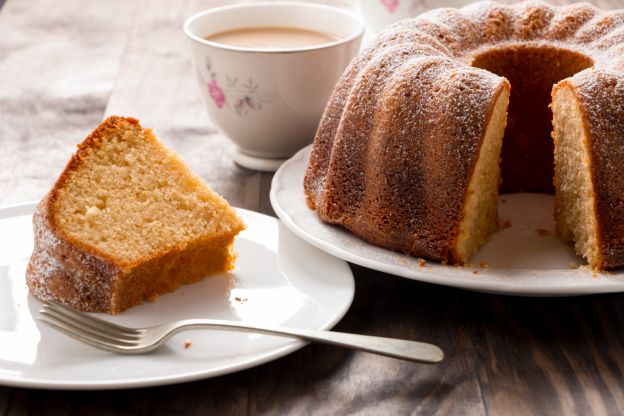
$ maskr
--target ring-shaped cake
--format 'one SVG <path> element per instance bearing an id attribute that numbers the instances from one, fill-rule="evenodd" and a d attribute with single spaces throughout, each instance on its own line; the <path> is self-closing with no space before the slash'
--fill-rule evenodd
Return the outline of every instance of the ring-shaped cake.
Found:
<path id="1" fill-rule="evenodd" d="M 457 263 L 467 262 L 497 227 L 497 201 L 499 192 L 555 192 L 558 235 L 566 241 L 575 241 L 576 249 L 594 268 L 607 269 L 624 266 L 624 22 L 624 10 L 604 11 L 586 3 L 557 7 L 533 0 L 509 6 L 491 2 L 476 3 L 461 9 L 437 9 L 387 27 L 350 65 L 335 88 L 317 131 L 304 185 L 308 205 L 317 211 L 320 220 L 341 225 L 370 243 L 419 257 Z"/>

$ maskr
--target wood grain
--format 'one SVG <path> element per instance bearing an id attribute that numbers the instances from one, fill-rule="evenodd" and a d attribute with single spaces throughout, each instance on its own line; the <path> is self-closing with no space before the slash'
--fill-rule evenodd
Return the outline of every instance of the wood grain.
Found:
<path id="1" fill-rule="evenodd" d="M 72 7 L 68 1 L 64 7 L 56 0 L 35 0 L 29 2 L 11 1 L 4 5 L 0 18 L 0 124 L 2 128 L 2 146 L 0 151 L 4 166 L 0 171 L 0 205 L 40 199 L 55 178 L 50 172 L 60 172 L 77 143 L 100 122 L 117 73 L 133 11 L 132 3 L 123 1 L 97 2 L 88 8 Z M 102 19 L 102 16 L 116 16 L 116 19 Z"/>
<path id="2" fill-rule="evenodd" d="M 519 298 L 476 293 L 402 279 L 353 265 L 357 288 L 352 308 L 338 325 L 337 330 L 434 342 L 444 348 L 448 359 L 436 366 L 411 363 L 315 344 L 273 362 L 246 371 L 197 382 L 154 388 L 92 392 L 50 391 L 0 387 L 0 415 L 47 414 L 61 415 L 202 414 L 234 415 L 331 414 L 441 414 L 498 415 L 521 414 L 622 414 L 624 403 L 624 295 L 616 294 L 569 298 Z M 245 170 L 231 163 L 233 146 L 209 121 L 200 102 L 180 26 L 187 15 L 218 3 L 210 0 L 155 0 L 91 2 L 81 8 L 69 0 L 9 0 L 0 11 L 0 153 L 0 206 L 39 198 L 46 192 L 78 142 L 108 114 L 134 115 L 153 128 L 162 140 L 182 156 L 200 176 L 235 205 L 273 215 L 268 196 L 272 175 Z M 604 8 L 624 7 L 624 1 L 601 0 L 594 3 Z"/>
<path id="3" fill-rule="evenodd" d="M 13 390 L 8 388 L 2 387 L 0 385 L 0 414 L 4 415 L 8 414 L 8 412 L 10 405 L 11 394 L 13 393 Z"/>

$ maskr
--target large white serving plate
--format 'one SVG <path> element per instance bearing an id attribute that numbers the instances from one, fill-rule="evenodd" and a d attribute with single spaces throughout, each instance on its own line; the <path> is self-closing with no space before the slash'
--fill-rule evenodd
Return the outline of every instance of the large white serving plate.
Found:
<path id="1" fill-rule="evenodd" d="M 304 346 L 304 342 L 283 337 L 222 331 L 192 331 L 177 335 L 155 353 L 138 356 L 122 356 L 94 349 L 65 336 L 38 321 L 37 317 L 41 303 L 29 294 L 25 282 L 24 273 L 33 245 L 31 218 L 34 204 L 0 208 L 0 385 L 46 388 L 92 389 L 152 386 L 212 377 L 251 367 L 283 356 Z M 237 239 L 235 247 L 239 255 L 234 273 L 210 277 L 201 282 L 185 286 L 175 292 L 162 296 L 155 302 L 134 307 L 117 316 L 98 314 L 102 318 L 124 325 L 143 326 L 184 318 L 203 318 L 226 319 L 310 329 L 329 329 L 339 321 L 349 308 L 354 294 L 353 276 L 346 263 L 306 243 L 284 228 L 276 219 L 246 210 L 238 210 L 248 227 Z M 190 348 L 184 348 L 187 341 L 191 343 Z"/>
<path id="2" fill-rule="evenodd" d="M 368 244 L 344 229 L 321 222 L 313 211 L 306 206 L 303 189 L 303 180 L 311 149 L 309 145 L 282 165 L 273 178 L 270 197 L 273 208 L 286 227 L 308 242 L 335 256 L 356 264 L 395 275 L 425 282 L 487 292 L 515 295 L 540 296 L 563 296 L 624 291 L 624 272 L 597 273 L 587 269 L 582 258 L 576 256 L 572 246 L 562 242 L 556 237 L 553 213 L 553 196 L 540 194 L 508 194 L 500 196 L 499 215 L 501 219 L 510 221 L 511 226 L 496 233 L 471 261 L 472 265 L 461 267 L 448 266 L 428 261 L 423 268 L 419 259 Z M 487 263 L 487 268 L 479 266 L 483 262 Z"/>

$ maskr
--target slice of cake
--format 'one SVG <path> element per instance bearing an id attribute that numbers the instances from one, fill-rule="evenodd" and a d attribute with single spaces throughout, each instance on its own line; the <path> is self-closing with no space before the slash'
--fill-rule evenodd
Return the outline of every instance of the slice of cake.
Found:
<path id="1" fill-rule="evenodd" d="M 236 235 L 246 226 L 224 199 L 213 192 L 175 155 L 159 143 L 150 129 L 143 129 L 135 119 L 112 116 L 105 121 L 82 142 L 51 190 L 38 206 L 33 216 L 35 247 L 26 272 L 27 283 L 32 293 L 41 300 L 56 300 L 81 310 L 118 313 L 143 301 L 174 290 L 181 285 L 198 281 L 207 276 L 232 270 L 235 257 L 232 247 Z"/>

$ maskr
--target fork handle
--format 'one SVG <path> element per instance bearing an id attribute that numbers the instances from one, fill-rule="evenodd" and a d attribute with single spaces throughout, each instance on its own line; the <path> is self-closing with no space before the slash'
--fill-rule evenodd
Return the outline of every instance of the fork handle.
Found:
<path id="1" fill-rule="evenodd" d="M 178 321 L 178 327 L 171 330 L 170 335 L 184 330 L 197 329 L 214 329 L 243 331 L 283 336 L 334 345 L 368 352 L 395 358 L 424 363 L 437 363 L 443 360 L 444 352 L 438 347 L 432 344 L 414 341 L 331 331 L 294 329 L 275 326 L 251 325 L 241 322 L 195 319 L 190 320 Z"/>

